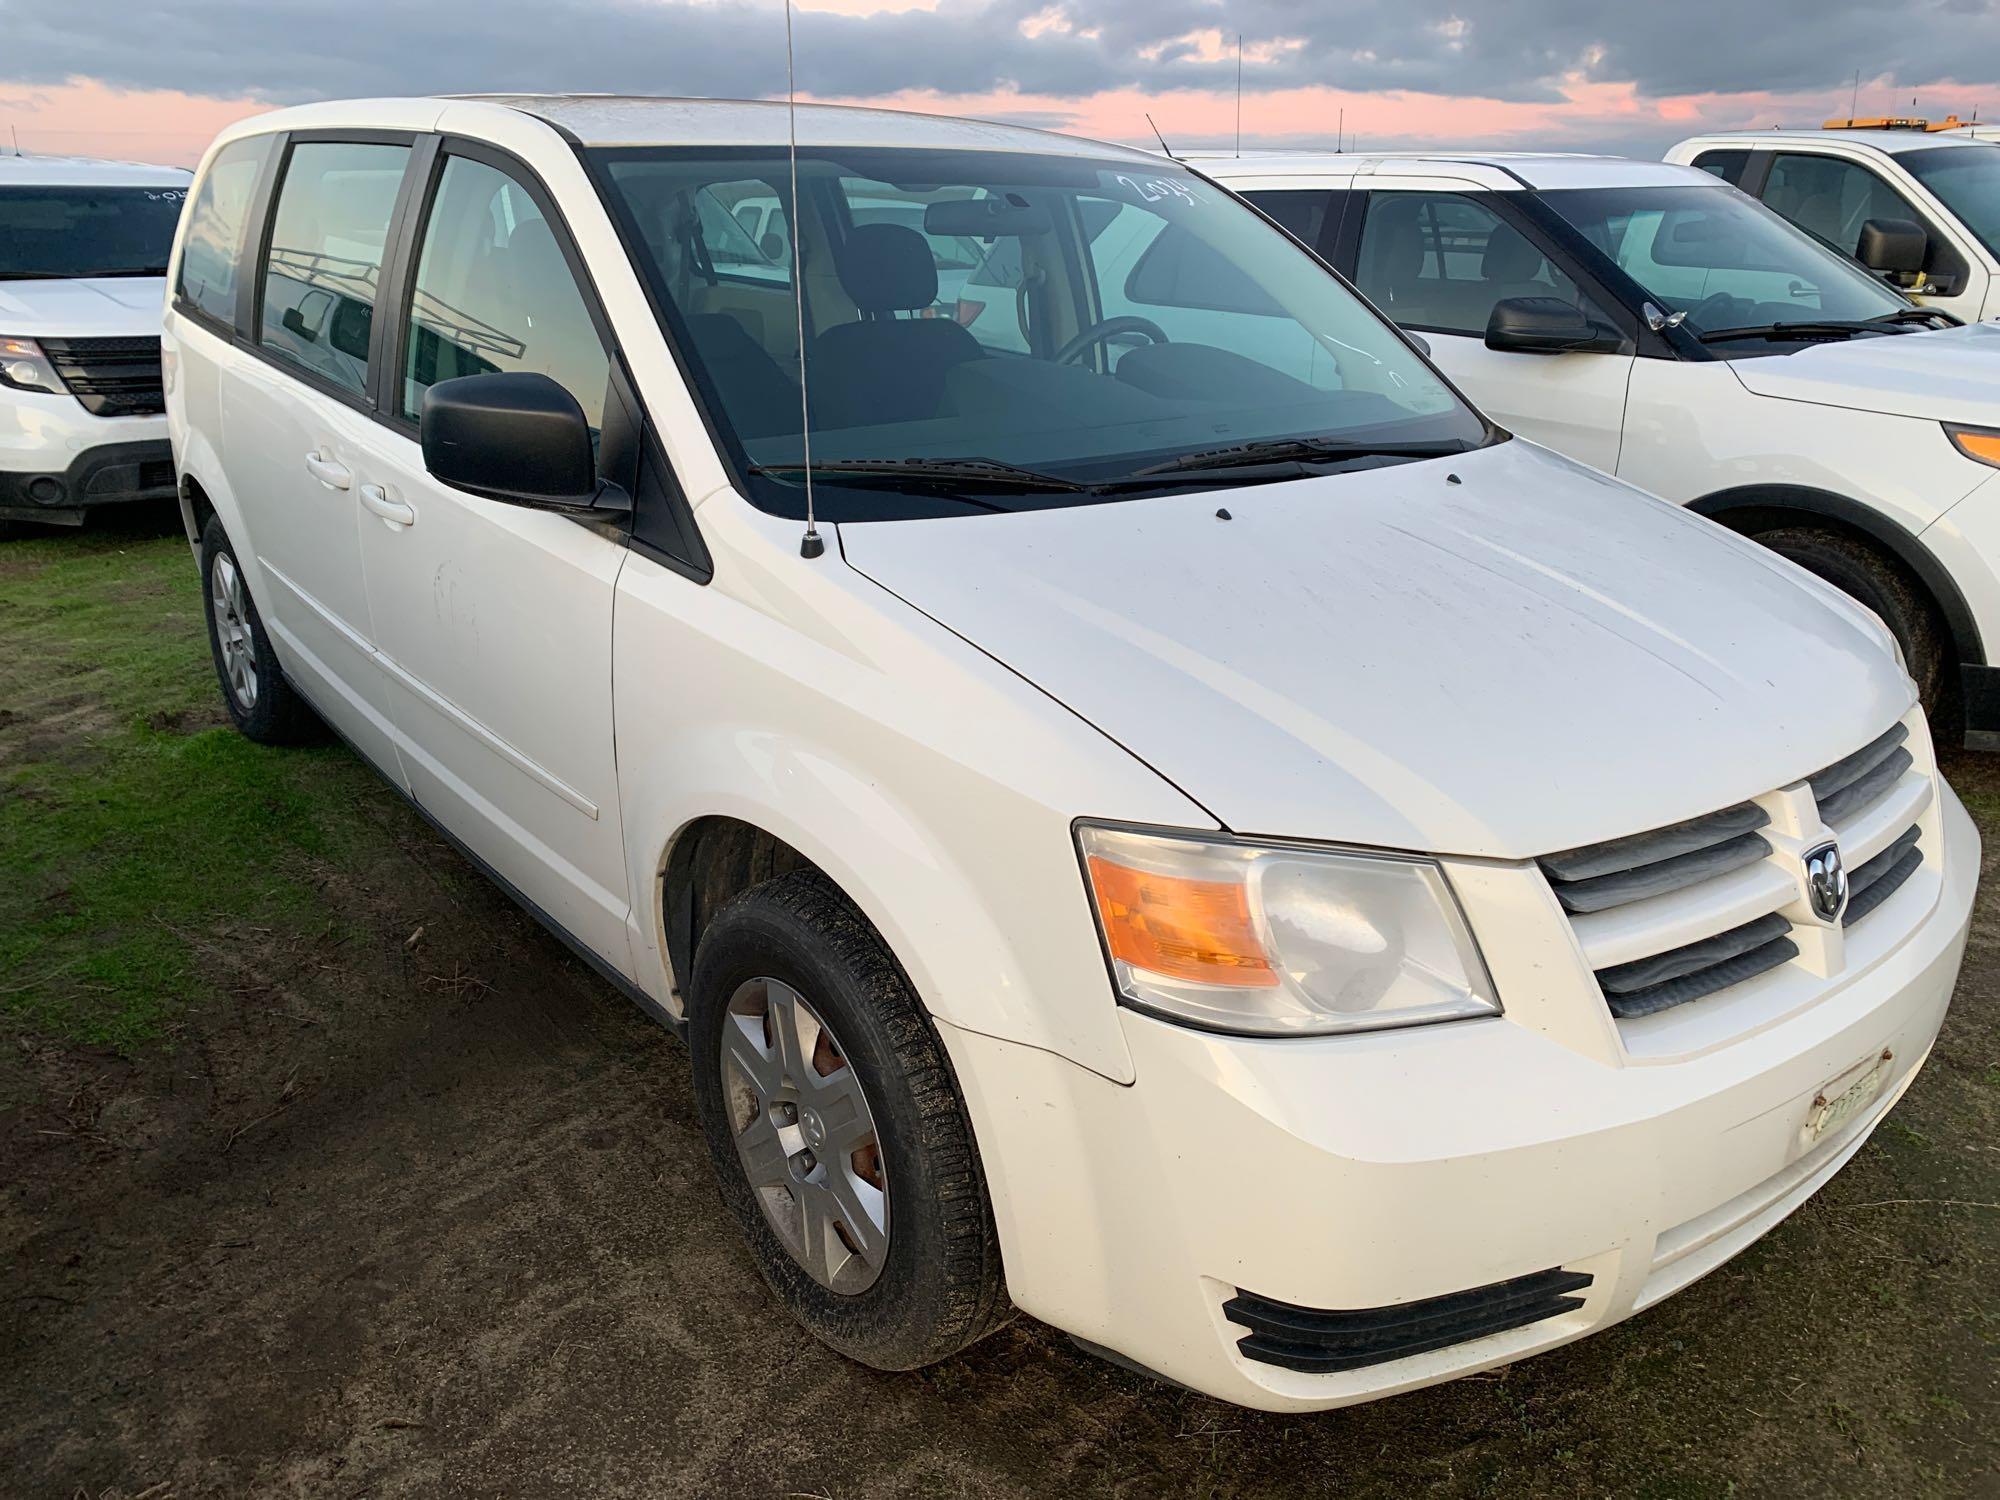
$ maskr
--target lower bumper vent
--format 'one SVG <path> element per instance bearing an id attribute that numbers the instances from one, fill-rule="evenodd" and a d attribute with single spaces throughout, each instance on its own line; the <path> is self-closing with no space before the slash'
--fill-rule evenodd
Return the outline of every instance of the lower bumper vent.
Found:
<path id="1" fill-rule="evenodd" d="M 1576 1294 L 1592 1284 L 1592 1275 L 1555 1268 L 1457 1293 L 1378 1308 L 1318 1311 L 1240 1291 L 1222 1307 L 1227 1319 L 1249 1330 L 1237 1345 L 1247 1359 L 1307 1373 L 1335 1373 L 1389 1362 L 1521 1327 L 1580 1308 L 1584 1299 Z"/>

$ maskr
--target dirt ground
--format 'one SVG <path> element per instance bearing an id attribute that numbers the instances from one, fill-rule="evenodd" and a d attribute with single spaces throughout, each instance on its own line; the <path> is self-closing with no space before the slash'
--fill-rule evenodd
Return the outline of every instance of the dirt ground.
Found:
<path id="1" fill-rule="evenodd" d="M 28 1497 L 477 1496 L 1524 1495 L 2000 1495 L 2000 916 L 1990 880 L 1951 1018 L 1930 1067 L 1888 1125 L 1821 1195 L 1744 1256 L 1653 1311 L 1585 1342 L 1497 1373 L 1345 1412 L 1285 1419 L 1232 1409 L 1107 1366 L 1025 1319 L 942 1368 L 880 1376 L 823 1351 L 775 1309 L 718 1206 L 679 1047 L 518 913 L 342 750 L 257 751 L 221 728 L 185 546 L 137 524 L 0 552 L 0 1391 L 0 1492 Z M 2000 757 L 1954 760 L 1951 773 L 2000 850 Z"/>

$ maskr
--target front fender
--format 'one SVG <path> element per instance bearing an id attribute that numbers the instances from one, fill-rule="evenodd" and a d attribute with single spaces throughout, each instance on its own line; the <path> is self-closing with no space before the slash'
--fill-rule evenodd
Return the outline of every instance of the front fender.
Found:
<path id="1" fill-rule="evenodd" d="M 1215 822 L 1142 764 L 1041 692 L 830 557 L 817 567 L 797 561 L 796 527 L 727 502 L 702 513 L 717 563 L 716 582 L 706 588 L 635 554 L 621 574 L 613 642 L 620 793 L 634 897 L 631 942 L 644 989 L 677 1009 L 664 935 L 661 881 L 677 837 L 701 816 L 723 815 L 761 828 L 798 850 L 838 883 L 882 934 L 930 1011 L 960 1028 L 1057 1053 L 1121 1083 L 1134 1076 L 1073 845 L 1071 821 L 1081 815 L 1207 828 Z M 722 532 L 784 529 L 769 576 Z M 798 590 L 791 598 L 773 588 L 779 578 Z"/>

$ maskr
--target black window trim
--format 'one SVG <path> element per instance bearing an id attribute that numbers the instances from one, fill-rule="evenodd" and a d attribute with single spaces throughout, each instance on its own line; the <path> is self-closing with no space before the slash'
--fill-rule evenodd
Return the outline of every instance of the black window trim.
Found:
<path id="1" fill-rule="evenodd" d="M 411 170 L 421 132 L 356 128 L 288 132 L 276 157 L 278 165 L 268 184 L 268 193 L 257 206 L 256 233 L 246 239 L 246 260 L 250 269 L 249 286 L 239 290 L 237 343 L 249 354 L 314 390 L 364 414 L 375 415 L 372 393 L 376 383 L 383 331 L 381 304 L 395 249 L 394 232 L 411 186 Z M 364 391 L 357 393 L 267 348 L 261 342 L 266 259 L 281 194 L 296 148 L 307 144 L 352 144 L 411 147 L 390 217 L 370 329 L 369 371 Z"/>
<path id="2" fill-rule="evenodd" d="M 248 356 L 415 442 L 419 424 L 398 414 L 391 374 L 399 377 L 408 289 L 413 283 L 418 226 L 425 224 L 446 155 L 456 154 L 482 161 L 516 180 L 547 217 L 609 358 L 610 377 L 607 428 L 614 410 L 628 431 L 621 438 L 629 472 L 613 478 L 635 495 L 642 450 L 650 450 L 667 503 L 664 516 L 635 514 L 621 540 L 693 581 L 706 585 L 713 576 L 712 562 L 675 471 L 658 442 L 603 303 L 568 224 L 540 176 L 515 154 L 476 138 L 416 130 L 330 129 L 265 133 L 270 141 L 249 206 L 239 258 L 236 317 L 232 328 L 175 300 L 175 306 Z M 356 394 L 265 348 L 260 341 L 265 259 L 284 177 L 296 145 L 319 143 L 385 144 L 411 147 L 389 222 L 370 333 L 369 373 L 365 391 Z M 604 522 L 577 516 L 578 523 L 600 527 Z"/>
<path id="3" fill-rule="evenodd" d="M 1679 353 L 1648 328 L 1639 310 L 1645 300 L 1644 292 L 1553 210 L 1540 203 L 1538 190 L 1517 191 L 1461 186 L 1441 181 L 1435 186 L 1402 188 L 1362 187 L 1363 179 L 1356 179 L 1357 212 L 1350 212 L 1351 232 L 1342 226 L 1347 271 L 1357 274 L 1361 239 L 1368 215 L 1378 198 L 1418 195 L 1461 197 L 1491 211 L 1500 221 L 1520 233 L 1612 319 L 1624 341 L 1612 357 L 1677 358 Z M 1426 336 L 1483 340 L 1483 334 L 1425 324 L 1396 325 Z"/>
<path id="4" fill-rule="evenodd" d="M 422 242 L 450 160 L 456 156 L 490 168 L 521 187 L 547 222 L 607 358 L 609 386 L 600 454 L 605 476 L 634 496 L 635 508 L 623 539 L 692 581 L 705 584 L 713 577 L 712 558 L 702 539 L 679 479 L 657 441 L 614 326 L 574 234 L 554 195 L 531 165 L 511 151 L 479 138 L 446 133 L 427 136 L 414 167 L 407 200 L 393 226 L 391 275 L 385 273 L 382 304 L 391 314 L 387 320 L 381 382 L 375 390 L 374 420 L 415 442 L 420 422 L 401 413 L 401 384 Z M 639 502 L 639 469 L 651 454 L 667 504 L 663 516 Z"/>
<path id="5" fill-rule="evenodd" d="M 1950 276 L 1955 280 L 1949 291 L 1927 293 L 1933 296 L 1944 295 L 1955 296 L 1964 292 L 1969 284 L 1970 268 L 1955 239 L 1938 225 L 1922 206 L 1912 201 L 1908 192 L 1881 170 L 1878 162 L 1833 151 L 1816 151 L 1803 144 L 1791 142 L 1772 148 L 1754 196 L 1768 208 L 1764 195 L 1769 176 L 1780 158 L 1788 156 L 1842 163 L 1872 176 L 1880 186 L 1901 200 L 1926 234 L 1935 264 L 1923 267 L 1925 276 Z M 1803 225 L 1781 214 L 1781 218 L 1825 245 L 1851 263 L 1860 264 L 1853 251 L 1827 241 Z M 1906 289 L 1885 283 L 1906 297 L 1910 295 Z M 1894 161 L 1892 153 L 1881 153 L 1882 161 Z"/>

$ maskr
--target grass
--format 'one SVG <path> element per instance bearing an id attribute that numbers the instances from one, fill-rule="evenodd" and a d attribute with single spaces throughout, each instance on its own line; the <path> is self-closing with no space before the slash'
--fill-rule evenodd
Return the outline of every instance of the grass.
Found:
<path id="1" fill-rule="evenodd" d="M 188 547 L 178 538 L 91 532 L 8 543 L 0 551 L 0 624 L 9 646 L 0 671 L 0 926 L 0 1009 L 55 1037 L 133 1052 L 158 1038 L 180 1009 L 198 996 L 193 949 L 246 928 L 304 930 L 324 922 L 316 892 L 327 861 L 373 831 L 351 811 L 375 781 L 342 749 L 276 751 L 250 744 L 226 725 L 210 660 L 198 581 Z"/>

